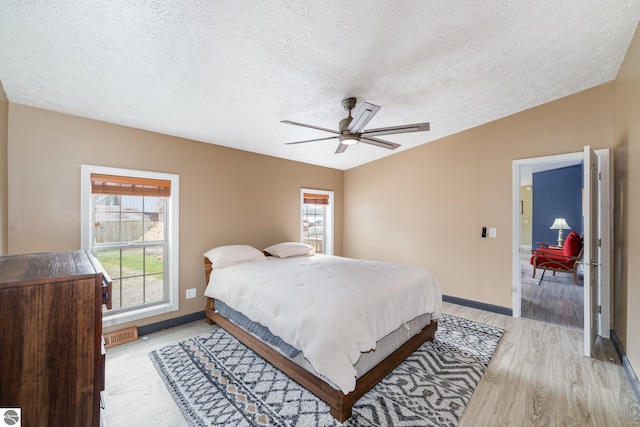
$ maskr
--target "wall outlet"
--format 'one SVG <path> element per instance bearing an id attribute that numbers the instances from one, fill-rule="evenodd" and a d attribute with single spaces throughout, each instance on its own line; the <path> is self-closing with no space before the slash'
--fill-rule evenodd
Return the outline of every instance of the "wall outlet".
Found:
<path id="1" fill-rule="evenodd" d="M 497 236 L 497 229 L 495 228 L 489 228 L 489 237 L 492 238 L 496 238 Z"/>
<path id="2" fill-rule="evenodd" d="M 186 299 L 191 299 L 196 297 L 196 288 L 186 289 Z"/>

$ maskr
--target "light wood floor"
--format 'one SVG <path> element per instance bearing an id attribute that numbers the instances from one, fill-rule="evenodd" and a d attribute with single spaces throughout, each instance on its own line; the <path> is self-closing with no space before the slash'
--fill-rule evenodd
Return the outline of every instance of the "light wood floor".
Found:
<path id="1" fill-rule="evenodd" d="M 535 278 L 532 278 L 533 269 L 529 261 L 531 251 L 523 251 L 521 258 L 521 317 L 579 330 L 584 330 L 584 293 L 582 272 L 578 276 L 578 285 L 574 284 L 572 275 L 564 273 L 558 273 L 554 276 L 552 271 L 547 271 L 544 276 L 544 280 L 540 281 L 543 271 L 538 269 Z"/>
<path id="2" fill-rule="evenodd" d="M 495 426 L 640 426 L 640 407 L 611 345 L 606 339 L 598 345 L 597 358 L 592 359 L 582 356 L 582 332 L 523 319 L 518 319 L 461 306 L 445 303 L 443 312 L 503 328 L 505 332 L 489 367 L 477 388 L 460 422 L 459 427 Z M 149 351 L 204 333 L 213 328 L 203 320 L 149 335 L 146 341 L 141 340 L 108 349 L 106 387 L 103 395 L 106 406 L 102 413 L 102 426 L 187 426 L 185 421 L 148 357 Z"/>

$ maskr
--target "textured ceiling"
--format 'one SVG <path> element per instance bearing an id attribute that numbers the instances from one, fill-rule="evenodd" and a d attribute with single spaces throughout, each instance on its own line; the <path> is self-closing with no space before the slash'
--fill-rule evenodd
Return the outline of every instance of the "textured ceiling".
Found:
<path id="1" fill-rule="evenodd" d="M 0 4 L 0 79 L 11 102 L 339 169 L 348 169 L 615 79 L 640 18 L 640 0 L 441 1 L 341 0 L 306 1 L 100 0 L 3 0 Z M 346 114 L 340 102 L 349 96 L 383 106 L 367 127 L 372 128 L 426 121 L 431 122 L 431 132 L 383 137 L 403 145 L 394 151 L 359 143 L 341 154 L 333 154 L 338 142 L 322 141 L 285 147 L 284 142 L 324 137 L 330 134 L 279 123 L 284 119 L 335 129 Z"/>

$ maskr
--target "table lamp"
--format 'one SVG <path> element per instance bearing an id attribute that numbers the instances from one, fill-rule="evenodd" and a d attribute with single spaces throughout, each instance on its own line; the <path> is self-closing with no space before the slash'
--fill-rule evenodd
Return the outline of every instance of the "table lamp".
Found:
<path id="1" fill-rule="evenodd" d="M 558 231 L 558 246 L 562 246 L 563 244 L 563 229 L 569 229 L 571 228 L 568 224 L 564 218 L 555 218 L 554 222 L 550 228 L 551 229 L 557 229 Z"/>

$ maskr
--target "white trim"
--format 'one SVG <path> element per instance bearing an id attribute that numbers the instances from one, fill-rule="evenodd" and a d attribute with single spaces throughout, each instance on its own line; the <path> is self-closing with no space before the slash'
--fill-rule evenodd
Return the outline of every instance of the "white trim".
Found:
<path id="1" fill-rule="evenodd" d="M 168 297 L 168 302 L 157 305 L 115 314 L 103 313 L 103 326 L 111 326 L 143 318 L 178 310 L 179 306 L 179 175 L 173 174 L 125 169 L 90 165 L 81 165 L 81 249 L 91 249 L 91 213 L 89 208 L 91 204 L 91 185 L 90 178 L 92 173 L 118 175 L 142 178 L 162 179 L 171 181 L 171 195 L 168 199 L 166 214 L 166 228 L 167 242 L 170 242 L 167 268 L 169 284 Z"/>
<path id="2" fill-rule="evenodd" d="M 513 183 L 512 188 L 513 211 L 512 256 L 512 264 L 513 268 L 512 275 L 512 307 L 513 317 L 517 318 L 521 317 L 521 269 L 520 265 L 521 241 L 521 217 L 520 219 L 521 206 L 520 202 L 521 198 L 520 173 L 520 168 L 523 161 L 515 160 L 512 166 Z"/>
<path id="3" fill-rule="evenodd" d="M 589 146 L 584 146 L 583 180 L 583 222 L 584 250 L 583 254 L 584 328 L 583 334 L 584 338 L 583 353 L 586 357 L 592 357 L 597 335 L 597 322 L 599 318 L 597 314 L 598 294 L 598 252 L 597 248 L 598 226 L 597 208 L 598 204 L 598 182 L 597 178 L 598 170 L 598 158 Z"/>
<path id="4" fill-rule="evenodd" d="M 144 307 L 139 309 L 123 312 L 113 314 L 109 314 L 109 312 L 103 312 L 103 319 L 102 323 L 103 327 L 113 326 L 124 323 L 158 315 L 162 315 L 178 309 L 176 308 L 172 308 L 172 303 L 163 303 L 165 304 L 156 305 L 149 307 Z"/>
<path id="5" fill-rule="evenodd" d="M 334 192 L 330 190 L 323 190 L 307 188 L 300 188 L 300 208 L 299 219 L 300 223 L 299 240 L 302 241 L 303 234 L 304 232 L 302 218 L 303 215 L 304 193 L 309 193 L 320 194 L 329 196 L 329 211 L 326 220 L 326 243 L 325 241 L 327 255 L 333 255 L 334 251 Z"/>

